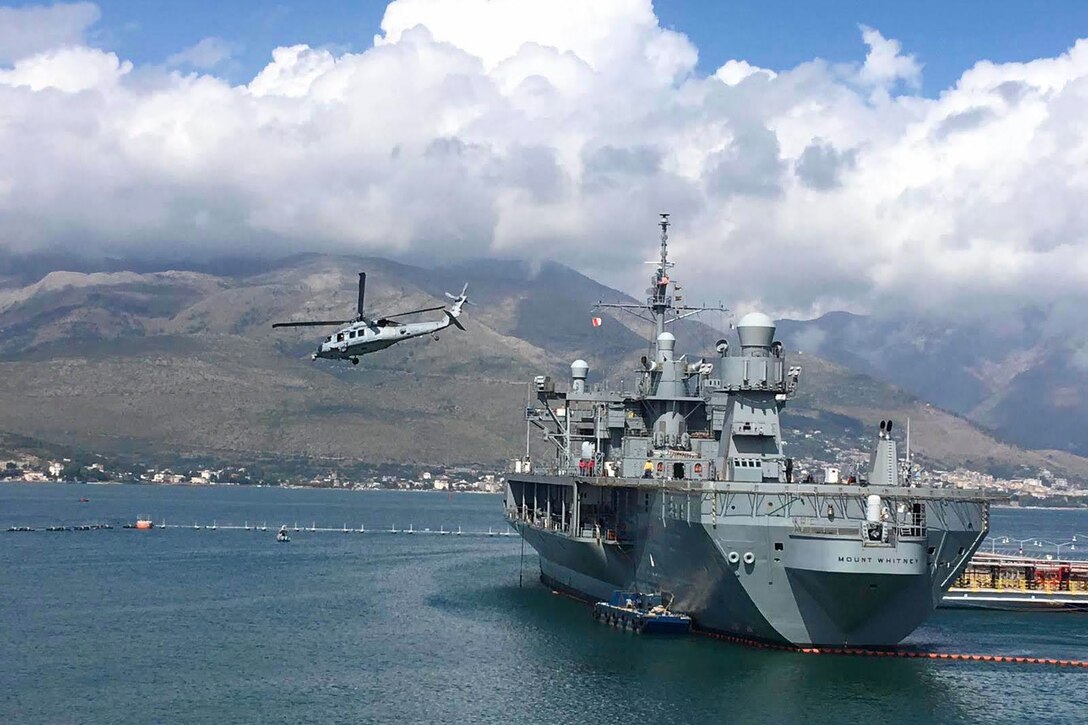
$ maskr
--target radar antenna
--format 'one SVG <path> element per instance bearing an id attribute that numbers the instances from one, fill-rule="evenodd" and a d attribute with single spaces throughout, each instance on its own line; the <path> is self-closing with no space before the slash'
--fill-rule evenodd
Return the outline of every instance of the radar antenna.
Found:
<path id="1" fill-rule="evenodd" d="M 671 225 L 669 213 L 660 213 L 659 226 L 661 230 L 660 243 L 660 260 L 648 264 L 658 264 L 657 269 L 651 277 L 651 287 L 647 290 L 648 296 L 645 303 L 605 303 L 600 301 L 594 306 L 594 310 L 605 309 L 619 309 L 654 324 L 654 338 L 651 342 L 654 354 L 656 354 L 657 338 L 664 332 L 667 325 L 697 314 L 708 311 L 727 312 L 726 308 L 720 304 L 716 306 L 692 306 L 676 304 L 681 299 L 668 294 L 670 283 L 677 292 L 680 288 L 669 276 L 669 270 L 676 265 L 668 260 L 668 230 Z"/>

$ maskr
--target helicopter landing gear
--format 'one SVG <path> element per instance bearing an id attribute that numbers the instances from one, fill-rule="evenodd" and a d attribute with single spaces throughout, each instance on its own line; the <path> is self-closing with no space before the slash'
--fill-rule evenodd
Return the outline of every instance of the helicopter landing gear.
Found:
<path id="1" fill-rule="evenodd" d="M 351 360 L 352 365 L 358 365 L 359 363 L 359 358 L 357 357 L 353 357 L 349 360 Z"/>
<path id="2" fill-rule="evenodd" d="M 439 339 L 439 335 L 436 333 L 432 333 L 432 338 L 434 341 L 438 341 Z"/>

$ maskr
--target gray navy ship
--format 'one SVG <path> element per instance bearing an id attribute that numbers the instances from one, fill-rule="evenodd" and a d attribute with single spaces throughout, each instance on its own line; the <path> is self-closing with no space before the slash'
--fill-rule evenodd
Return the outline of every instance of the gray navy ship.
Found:
<path id="1" fill-rule="evenodd" d="M 899 643 L 930 615 L 988 533 L 989 499 L 981 493 L 916 486 L 901 472 L 891 422 L 880 422 L 870 468 L 852 483 L 794 479 L 792 462 L 783 452 L 780 413 L 798 387 L 802 368 L 789 364 L 770 317 L 755 312 L 737 322 L 738 349 L 719 339 L 716 359 L 695 361 L 678 354 L 670 324 L 705 309 L 678 304 L 668 256 L 668 216 L 662 214 L 660 252 L 645 304 L 601 304 L 652 320 L 654 332 L 647 355 L 638 362 L 636 389 L 611 392 L 587 385 L 589 366 L 580 359 L 572 364 L 569 386 L 557 386 L 549 376 L 536 376 L 526 413 L 527 431 L 535 425 L 551 443 L 556 457 L 547 462 L 520 460 L 507 478 L 504 503 L 507 521 L 539 555 L 541 580 L 547 585 L 589 600 L 605 600 L 617 589 L 669 592 L 674 609 L 689 614 L 697 628 L 744 638 L 803 646 L 887 646 Z"/>

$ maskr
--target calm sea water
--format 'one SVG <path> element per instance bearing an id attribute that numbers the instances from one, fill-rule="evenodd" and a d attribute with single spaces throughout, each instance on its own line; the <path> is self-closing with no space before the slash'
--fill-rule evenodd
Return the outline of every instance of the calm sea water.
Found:
<path id="1" fill-rule="evenodd" d="M 1088 671 L 1001 664 L 811 656 L 754 650 L 701 638 L 659 639 L 622 633 L 595 624 L 584 606 L 553 594 L 536 581 L 535 558 L 525 551 L 525 585 L 519 589 L 520 539 L 503 537 L 394 535 L 373 531 L 394 527 L 504 531 L 498 496 L 311 490 L 0 484 L 0 526 L 126 522 L 143 512 L 168 523 L 267 524 L 270 531 L 194 530 L 0 533 L 0 720 L 5 722 L 238 721 L 575 723 L 596 722 L 1084 722 L 1088 712 Z M 1088 658 L 1088 614 L 1021 614 L 941 610 L 908 641 L 934 650 Z M 995 535 L 1064 542 L 1081 533 L 1088 543 L 1088 512 L 997 510 L 992 518 Z M 367 527 L 367 534 L 293 532 L 290 545 L 273 542 L 273 528 L 298 525 Z"/>

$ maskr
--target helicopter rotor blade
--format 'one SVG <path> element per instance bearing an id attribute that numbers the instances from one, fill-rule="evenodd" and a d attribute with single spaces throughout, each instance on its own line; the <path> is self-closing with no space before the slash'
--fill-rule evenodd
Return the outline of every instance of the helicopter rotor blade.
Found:
<path id="1" fill-rule="evenodd" d="M 364 302 L 365 296 L 366 272 L 359 272 L 358 294 L 357 311 L 357 315 L 359 319 L 364 319 Z"/>
<path id="2" fill-rule="evenodd" d="M 345 321 L 340 320 L 336 321 L 309 321 L 273 323 L 272 328 L 291 327 L 327 326 L 342 325 L 346 324 Z"/>

